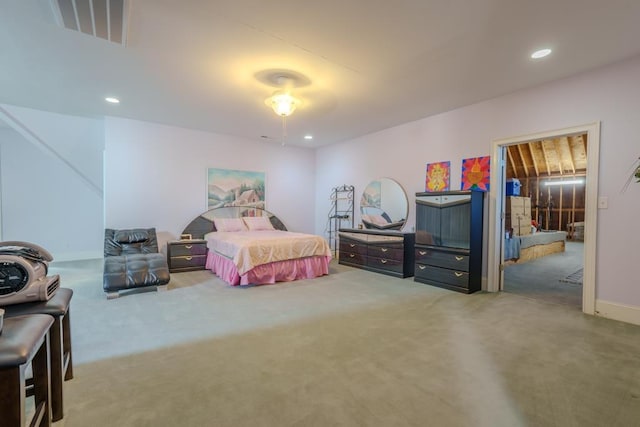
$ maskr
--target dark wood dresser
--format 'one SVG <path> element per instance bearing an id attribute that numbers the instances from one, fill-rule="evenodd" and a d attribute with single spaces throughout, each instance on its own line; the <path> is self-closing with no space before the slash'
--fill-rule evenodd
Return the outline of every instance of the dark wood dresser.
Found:
<path id="1" fill-rule="evenodd" d="M 416 193 L 416 210 L 415 281 L 465 293 L 472 293 L 481 290 L 482 266 L 483 224 L 483 209 L 484 193 L 477 191 L 448 191 L 450 192 Z"/>
<path id="2" fill-rule="evenodd" d="M 180 240 L 178 241 L 169 241 L 167 244 L 167 259 L 170 273 L 205 269 L 207 251 L 206 240 Z"/>
<path id="3" fill-rule="evenodd" d="M 382 231 L 363 229 L 339 229 L 339 263 L 350 266 L 402 278 L 414 276 L 414 255 L 415 233 L 406 233 L 398 231 Z"/>

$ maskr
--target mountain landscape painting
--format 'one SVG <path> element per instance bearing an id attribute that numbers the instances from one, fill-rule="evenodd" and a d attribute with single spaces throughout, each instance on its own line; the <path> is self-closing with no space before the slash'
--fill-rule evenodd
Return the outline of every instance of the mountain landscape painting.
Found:
<path id="1" fill-rule="evenodd" d="M 260 172 L 244 171 L 214 168 L 209 168 L 207 172 L 207 209 L 228 206 L 247 206 L 265 208 L 265 172 Z"/>

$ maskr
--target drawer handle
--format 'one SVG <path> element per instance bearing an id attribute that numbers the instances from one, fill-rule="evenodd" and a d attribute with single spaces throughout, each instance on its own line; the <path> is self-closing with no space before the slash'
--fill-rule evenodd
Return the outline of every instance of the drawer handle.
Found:
<path id="1" fill-rule="evenodd" d="M 350 244 L 348 245 L 352 248 L 356 246 L 355 244 Z"/>
<path id="2" fill-rule="evenodd" d="M 422 265 L 420 265 L 418 266 L 420 270 L 424 270 L 426 267 Z"/>
<path id="3" fill-rule="evenodd" d="M 460 277 L 463 276 L 464 273 L 458 272 L 457 271 L 455 272 L 454 273 L 456 277 Z"/>
<path id="4" fill-rule="evenodd" d="M 351 258 L 354 258 L 355 256 L 355 254 L 349 254 L 350 259 Z"/>
<path id="5" fill-rule="evenodd" d="M 186 250 L 187 249 L 190 249 L 194 246 L 192 245 L 185 245 Z"/>
<path id="6" fill-rule="evenodd" d="M 381 248 L 382 253 L 383 252 L 387 252 L 389 250 L 386 248 Z"/>
<path id="7" fill-rule="evenodd" d="M 419 254 L 422 255 L 426 255 L 427 253 L 427 251 L 419 251 Z"/>
<path id="8" fill-rule="evenodd" d="M 387 260 L 385 259 L 381 259 L 381 263 L 384 264 L 388 263 L 387 262 Z"/>
<path id="9" fill-rule="evenodd" d="M 191 261 L 192 259 L 192 257 L 190 256 L 188 256 L 184 258 L 188 261 Z"/>
<path id="10" fill-rule="evenodd" d="M 455 258 L 457 261 L 461 261 L 465 258 L 462 256 L 455 256 Z"/>

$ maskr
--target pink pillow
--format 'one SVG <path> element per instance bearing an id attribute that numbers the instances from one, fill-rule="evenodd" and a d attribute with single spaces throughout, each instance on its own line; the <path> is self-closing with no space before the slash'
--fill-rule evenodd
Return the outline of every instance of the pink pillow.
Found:
<path id="1" fill-rule="evenodd" d="M 383 216 L 379 215 L 371 215 L 371 219 L 373 223 L 377 225 L 382 226 L 389 224 L 389 223 Z"/>
<path id="2" fill-rule="evenodd" d="M 384 226 L 390 223 L 380 215 L 368 215 L 364 214 L 366 215 L 362 215 L 362 220 L 379 226 Z"/>
<path id="3" fill-rule="evenodd" d="M 225 232 L 248 231 L 244 223 L 241 218 L 217 218 L 213 220 L 217 231 Z"/>
<path id="4" fill-rule="evenodd" d="M 243 219 L 246 225 L 250 231 L 257 231 L 274 230 L 273 226 L 267 217 L 262 216 L 260 217 L 244 217 Z"/>

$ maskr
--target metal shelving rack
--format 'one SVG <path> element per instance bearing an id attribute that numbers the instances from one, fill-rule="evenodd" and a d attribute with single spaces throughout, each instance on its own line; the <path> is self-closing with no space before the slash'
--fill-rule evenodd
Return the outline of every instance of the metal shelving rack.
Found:
<path id="1" fill-rule="evenodd" d="M 340 228 L 347 227 L 354 227 L 354 185 L 343 185 L 338 187 L 333 187 L 330 198 L 332 202 L 331 210 L 328 215 L 328 237 L 329 243 L 333 250 L 334 256 L 337 256 L 338 250 L 338 232 Z"/>

